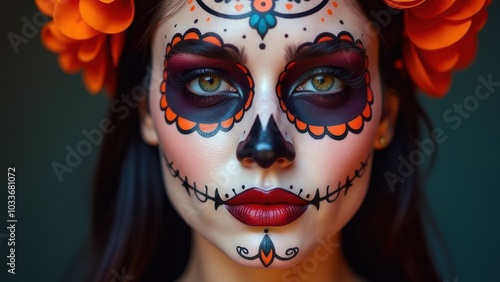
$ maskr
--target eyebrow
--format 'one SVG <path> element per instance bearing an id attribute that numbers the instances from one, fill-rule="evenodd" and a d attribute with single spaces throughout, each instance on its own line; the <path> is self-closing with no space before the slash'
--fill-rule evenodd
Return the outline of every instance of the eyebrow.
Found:
<path id="1" fill-rule="evenodd" d="M 204 57 L 211 58 L 238 63 L 245 64 L 247 56 L 243 48 L 240 49 L 233 45 L 226 44 L 222 47 L 216 45 L 211 43 L 200 40 L 184 40 L 174 45 L 169 53 L 166 55 L 167 59 L 172 56 L 178 54 L 187 54 L 200 56 Z"/>
<path id="2" fill-rule="evenodd" d="M 331 40 L 327 41 L 318 43 L 306 43 L 299 46 L 295 45 L 287 45 L 285 54 L 287 61 L 299 61 L 311 59 L 331 54 L 336 52 L 347 51 L 365 55 L 365 51 L 360 48 L 353 42 L 348 41 L 344 40 Z"/>

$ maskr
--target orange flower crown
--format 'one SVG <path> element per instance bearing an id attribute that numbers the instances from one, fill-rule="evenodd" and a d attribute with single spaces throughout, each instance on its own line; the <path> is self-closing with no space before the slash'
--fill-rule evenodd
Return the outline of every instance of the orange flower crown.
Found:
<path id="1" fill-rule="evenodd" d="M 403 60 L 406 70 L 417 87 L 431 96 L 436 97 L 443 97 L 448 91 L 451 84 L 452 72 L 456 69 L 462 69 L 470 65 L 475 58 L 477 47 L 477 34 L 483 27 L 487 18 L 486 8 L 493 0 L 473 0 L 467 1 L 455 0 L 383 0 L 388 6 L 398 9 L 405 9 L 404 19 L 405 41 L 403 45 Z"/>
<path id="2" fill-rule="evenodd" d="M 475 56 L 477 47 L 477 34 L 485 24 L 487 17 L 486 8 L 493 0 L 472 0 L 465 2 L 460 0 L 383 0 L 388 6 L 398 9 L 404 9 L 405 41 L 403 45 L 403 60 L 406 70 L 417 87 L 431 96 L 436 97 L 443 97 L 450 88 L 452 72 L 456 69 L 462 69 L 471 64 Z M 118 63 L 123 49 L 126 29 L 130 26 L 134 17 L 134 0 L 35 0 L 37 7 L 45 14 L 53 18 L 43 29 L 41 35 L 44 46 L 51 51 L 59 54 L 59 65 L 64 72 L 71 73 L 82 71 L 84 84 L 89 92 L 98 94 L 105 86 L 110 93 L 114 93 Z"/>
<path id="3" fill-rule="evenodd" d="M 35 3 L 40 11 L 54 19 L 45 25 L 41 32 L 42 42 L 47 49 L 59 54 L 58 61 L 62 70 L 67 73 L 83 72 L 83 81 L 88 91 L 94 94 L 100 92 L 105 86 L 110 93 L 114 93 L 114 89 L 116 82 L 116 70 L 123 48 L 125 40 L 125 31 L 130 25 L 134 17 L 134 0 L 35 0 Z"/>

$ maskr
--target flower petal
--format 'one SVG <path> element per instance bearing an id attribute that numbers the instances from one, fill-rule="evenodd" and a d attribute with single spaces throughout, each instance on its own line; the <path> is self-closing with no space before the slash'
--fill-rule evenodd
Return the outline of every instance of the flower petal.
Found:
<path id="1" fill-rule="evenodd" d="M 35 0 L 35 4 L 40 11 L 44 14 L 50 17 L 54 16 L 53 15 L 53 13 L 56 3 L 56 1 L 54 0 Z"/>
<path id="2" fill-rule="evenodd" d="M 426 0 L 384 0 L 385 3 L 389 6 L 396 9 L 405 9 L 414 7 L 419 5 L 423 3 Z"/>
<path id="3" fill-rule="evenodd" d="M 128 28 L 132 21 L 134 16 L 134 5 L 133 0 L 101 1 L 91 0 L 80 0 L 79 9 L 83 19 L 93 28 L 101 32 L 109 34 L 115 34 L 123 31 Z"/>
<path id="4" fill-rule="evenodd" d="M 88 39 L 95 36 L 99 34 L 99 32 L 88 25 L 82 18 L 79 11 L 78 4 L 78 0 L 66 0 L 57 4 L 55 7 L 53 15 L 54 21 L 60 31 L 70 38 L 79 40 Z"/>
<path id="5" fill-rule="evenodd" d="M 119 62 L 120 57 L 122 53 L 125 42 L 125 33 L 118 33 L 120 34 L 116 34 L 110 35 L 110 45 L 112 60 L 113 66 L 117 67 Z"/>
<path id="6" fill-rule="evenodd" d="M 101 35 L 82 41 L 81 40 L 80 46 L 78 52 L 78 59 L 83 62 L 88 62 L 96 58 L 96 57 L 104 43 L 106 38 L 106 35 L 102 34 Z"/>
<path id="7" fill-rule="evenodd" d="M 488 13 L 485 9 L 480 10 L 477 14 L 473 16 L 472 21 L 472 25 L 469 32 L 478 33 L 484 26 L 487 20 L 488 14 Z"/>
<path id="8" fill-rule="evenodd" d="M 467 32 L 471 26 L 472 20 L 470 19 L 459 21 L 455 21 L 439 18 L 435 18 L 422 21 L 422 19 L 414 17 L 413 14 L 405 14 L 405 25 L 407 34 L 413 43 L 420 48 L 430 50 L 434 50 L 447 47 L 459 41 Z"/>
<path id="9" fill-rule="evenodd" d="M 413 16 L 418 17 L 422 19 L 430 19 L 434 18 L 445 11 L 449 8 L 454 4 L 455 0 L 429 0 L 416 7 L 415 7 L 410 10 L 408 10 Z M 457 1 L 461 2 L 464 0 L 459 0 Z"/>
<path id="10" fill-rule="evenodd" d="M 424 50 L 420 52 L 421 58 L 424 64 L 429 67 L 433 70 L 438 72 L 442 72 L 451 71 L 456 65 L 459 59 L 460 55 L 460 44 L 455 44 L 446 48 L 435 50 Z"/>
<path id="11" fill-rule="evenodd" d="M 82 69 L 83 65 L 81 61 L 79 61 L 76 55 L 76 51 L 74 50 L 69 50 L 71 51 L 64 52 L 59 55 L 58 60 L 59 65 L 62 70 L 67 73 L 75 73 Z"/>
<path id="12" fill-rule="evenodd" d="M 407 42 L 404 47 L 403 51 L 407 70 L 410 76 L 418 88 L 425 92 L 433 97 L 440 97 L 444 96 L 449 89 L 451 82 L 451 76 L 450 72 L 437 72 L 425 67 L 422 62 L 418 54 L 417 50 L 413 44 Z"/>
<path id="13" fill-rule="evenodd" d="M 460 56 L 456 66 L 457 69 L 462 69 L 467 67 L 472 63 L 476 56 L 477 47 L 478 43 L 477 37 L 477 33 L 469 33 L 461 40 L 460 45 L 462 46 L 466 46 L 466 48 L 461 48 Z"/>
<path id="14" fill-rule="evenodd" d="M 106 70 L 105 55 L 104 50 L 101 50 L 95 59 L 89 63 L 86 63 L 83 75 L 83 80 L 87 90 L 93 94 L 97 94 L 103 87 L 105 79 L 106 74 Z"/>
<path id="15" fill-rule="evenodd" d="M 60 32 L 56 25 L 51 21 L 42 28 L 41 35 L 42 44 L 49 50 L 56 53 L 64 52 L 65 51 L 77 42 L 77 41 L 70 39 Z"/>
<path id="16" fill-rule="evenodd" d="M 476 0 L 472 1 L 467 1 L 467 3 L 463 3 L 462 1 L 457 2 L 448 9 L 443 15 L 443 17 L 452 20 L 461 20 L 466 19 L 471 17 L 481 10 L 485 3 L 485 0 Z"/>

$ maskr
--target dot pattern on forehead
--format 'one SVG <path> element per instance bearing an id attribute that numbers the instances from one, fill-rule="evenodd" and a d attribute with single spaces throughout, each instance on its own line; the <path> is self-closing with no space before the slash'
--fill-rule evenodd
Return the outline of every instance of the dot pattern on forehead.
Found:
<path id="1" fill-rule="evenodd" d="M 160 86 L 160 91 L 162 95 L 160 102 L 161 109 L 165 112 L 164 116 L 167 124 L 176 124 L 178 130 L 185 135 L 197 131 L 202 137 L 210 137 L 214 135 L 219 131 L 227 132 L 233 127 L 234 123 L 240 122 L 245 113 L 251 106 L 254 94 L 254 83 L 249 71 L 244 65 L 237 63 L 236 67 L 240 69 L 245 75 L 249 85 L 248 93 L 248 97 L 241 109 L 237 110 L 235 114 L 229 118 L 216 123 L 205 123 L 191 120 L 188 118 L 180 116 L 174 111 L 167 98 L 167 82 L 169 75 L 167 69 L 168 63 L 167 59 L 170 52 L 175 45 L 186 40 L 200 40 L 221 47 L 226 47 L 230 46 L 223 43 L 222 39 L 217 34 L 211 33 L 202 34 L 196 29 L 191 29 L 182 34 L 178 33 L 172 38 L 171 42 L 167 45 L 165 53 L 164 65 L 163 80 Z"/>
<path id="2" fill-rule="evenodd" d="M 286 114 L 287 118 L 296 128 L 300 133 L 309 133 L 314 139 L 321 139 L 325 136 L 328 136 L 336 140 L 341 140 L 345 138 L 349 132 L 357 134 L 363 131 L 364 123 L 370 121 L 372 116 L 373 93 L 370 84 L 370 75 L 368 69 L 368 57 L 364 54 L 364 62 L 365 66 L 364 77 L 364 81 L 366 85 L 366 102 L 361 112 L 353 118 L 345 122 L 337 124 L 325 125 L 310 124 L 296 116 L 294 112 L 290 110 L 283 98 L 284 96 L 283 90 L 285 87 L 283 84 L 284 77 L 286 77 L 287 73 L 297 62 L 293 61 L 289 62 L 282 73 L 280 75 L 278 83 L 276 87 L 276 93 L 278 97 L 282 111 Z M 366 51 L 361 41 L 357 40 L 355 41 L 351 34 L 345 31 L 340 33 L 336 36 L 330 33 L 324 33 L 318 36 L 312 44 L 330 41 L 345 41 L 355 43 L 365 53 Z M 304 45 L 309 45 L 312 43 L 307 43 Z"/>
<path id="3" fill-rule="evenodd" d="M 327 16 L 333 16 L 334 14 L 333 10 L 330 8 L 329 7 L 326 11 Z M 338 5 L 335 1 L 333 2 L 332 3 L 333 9 L 337 8 L 338 6 Z M 320 18 L 321 22 L 325 22 L 325 18 L 323 17 Z"/>
<path id="4" fill-rule="evenodd" d="M 280 12 L 276 11 L 276 0 L 253 0 L 249 1 L 250 10 L 244 8 L 248 1 L 243 2 L 238 0 L 227 0 L 223 1 L 219 0 L 211 0 L 220 5 L 230 5 L 234 2 L 235 13 L 225 13 L 217 11 L 211 7 L 215 4 L 209 4 L 210 0 L 196 0 L 196 3 L 204 10 L 210 14 L 220 18 L 235 19 L 249 19 L 249 24 L 251 28 L 255 29 L 261 38 L 263 40 L 270 29 L 275 28 L 278 22 L 277 18 L 295 19 L 311 15 L 319 11 L 328 4 L 329 0 L 324 0 L 318 1 L 319 3 L 309 9 L 297 12 L 294 11 L 294 4 L 288 3 L 284 5 L 286 11 Z M 195 9 L 191 0 L 187 2 L 191 11 Z M 302 3 L 299 1 L 295 1 L 298 6 Z"/>

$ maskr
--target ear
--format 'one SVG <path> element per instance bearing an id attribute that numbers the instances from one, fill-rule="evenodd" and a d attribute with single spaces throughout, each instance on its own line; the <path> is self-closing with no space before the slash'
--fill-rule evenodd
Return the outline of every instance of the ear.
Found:
<path id="1" fill-rule="evenodd" d="M 139 110 L 140 127 L 141 135 L 144 141 L 148 144 L 152 146 L 157 146 L 158 144 L 158 137 L 154 126 L 152 117 L 149 111 L 148 106 L 147 100 L 144 100 L 140 102 L 138 112 Z"/>
<path id="2" fill-rule="evenodd" d="M 377 131 L 374 142 L 374 149 L 379 150 L 385 149 L 389 145 L 393 138 L 395 126 L 400 104 L 399 97 L 394 90 L 387 90 L 384 94 L 384 101 L 383 105 L 381 119 Z"/>

